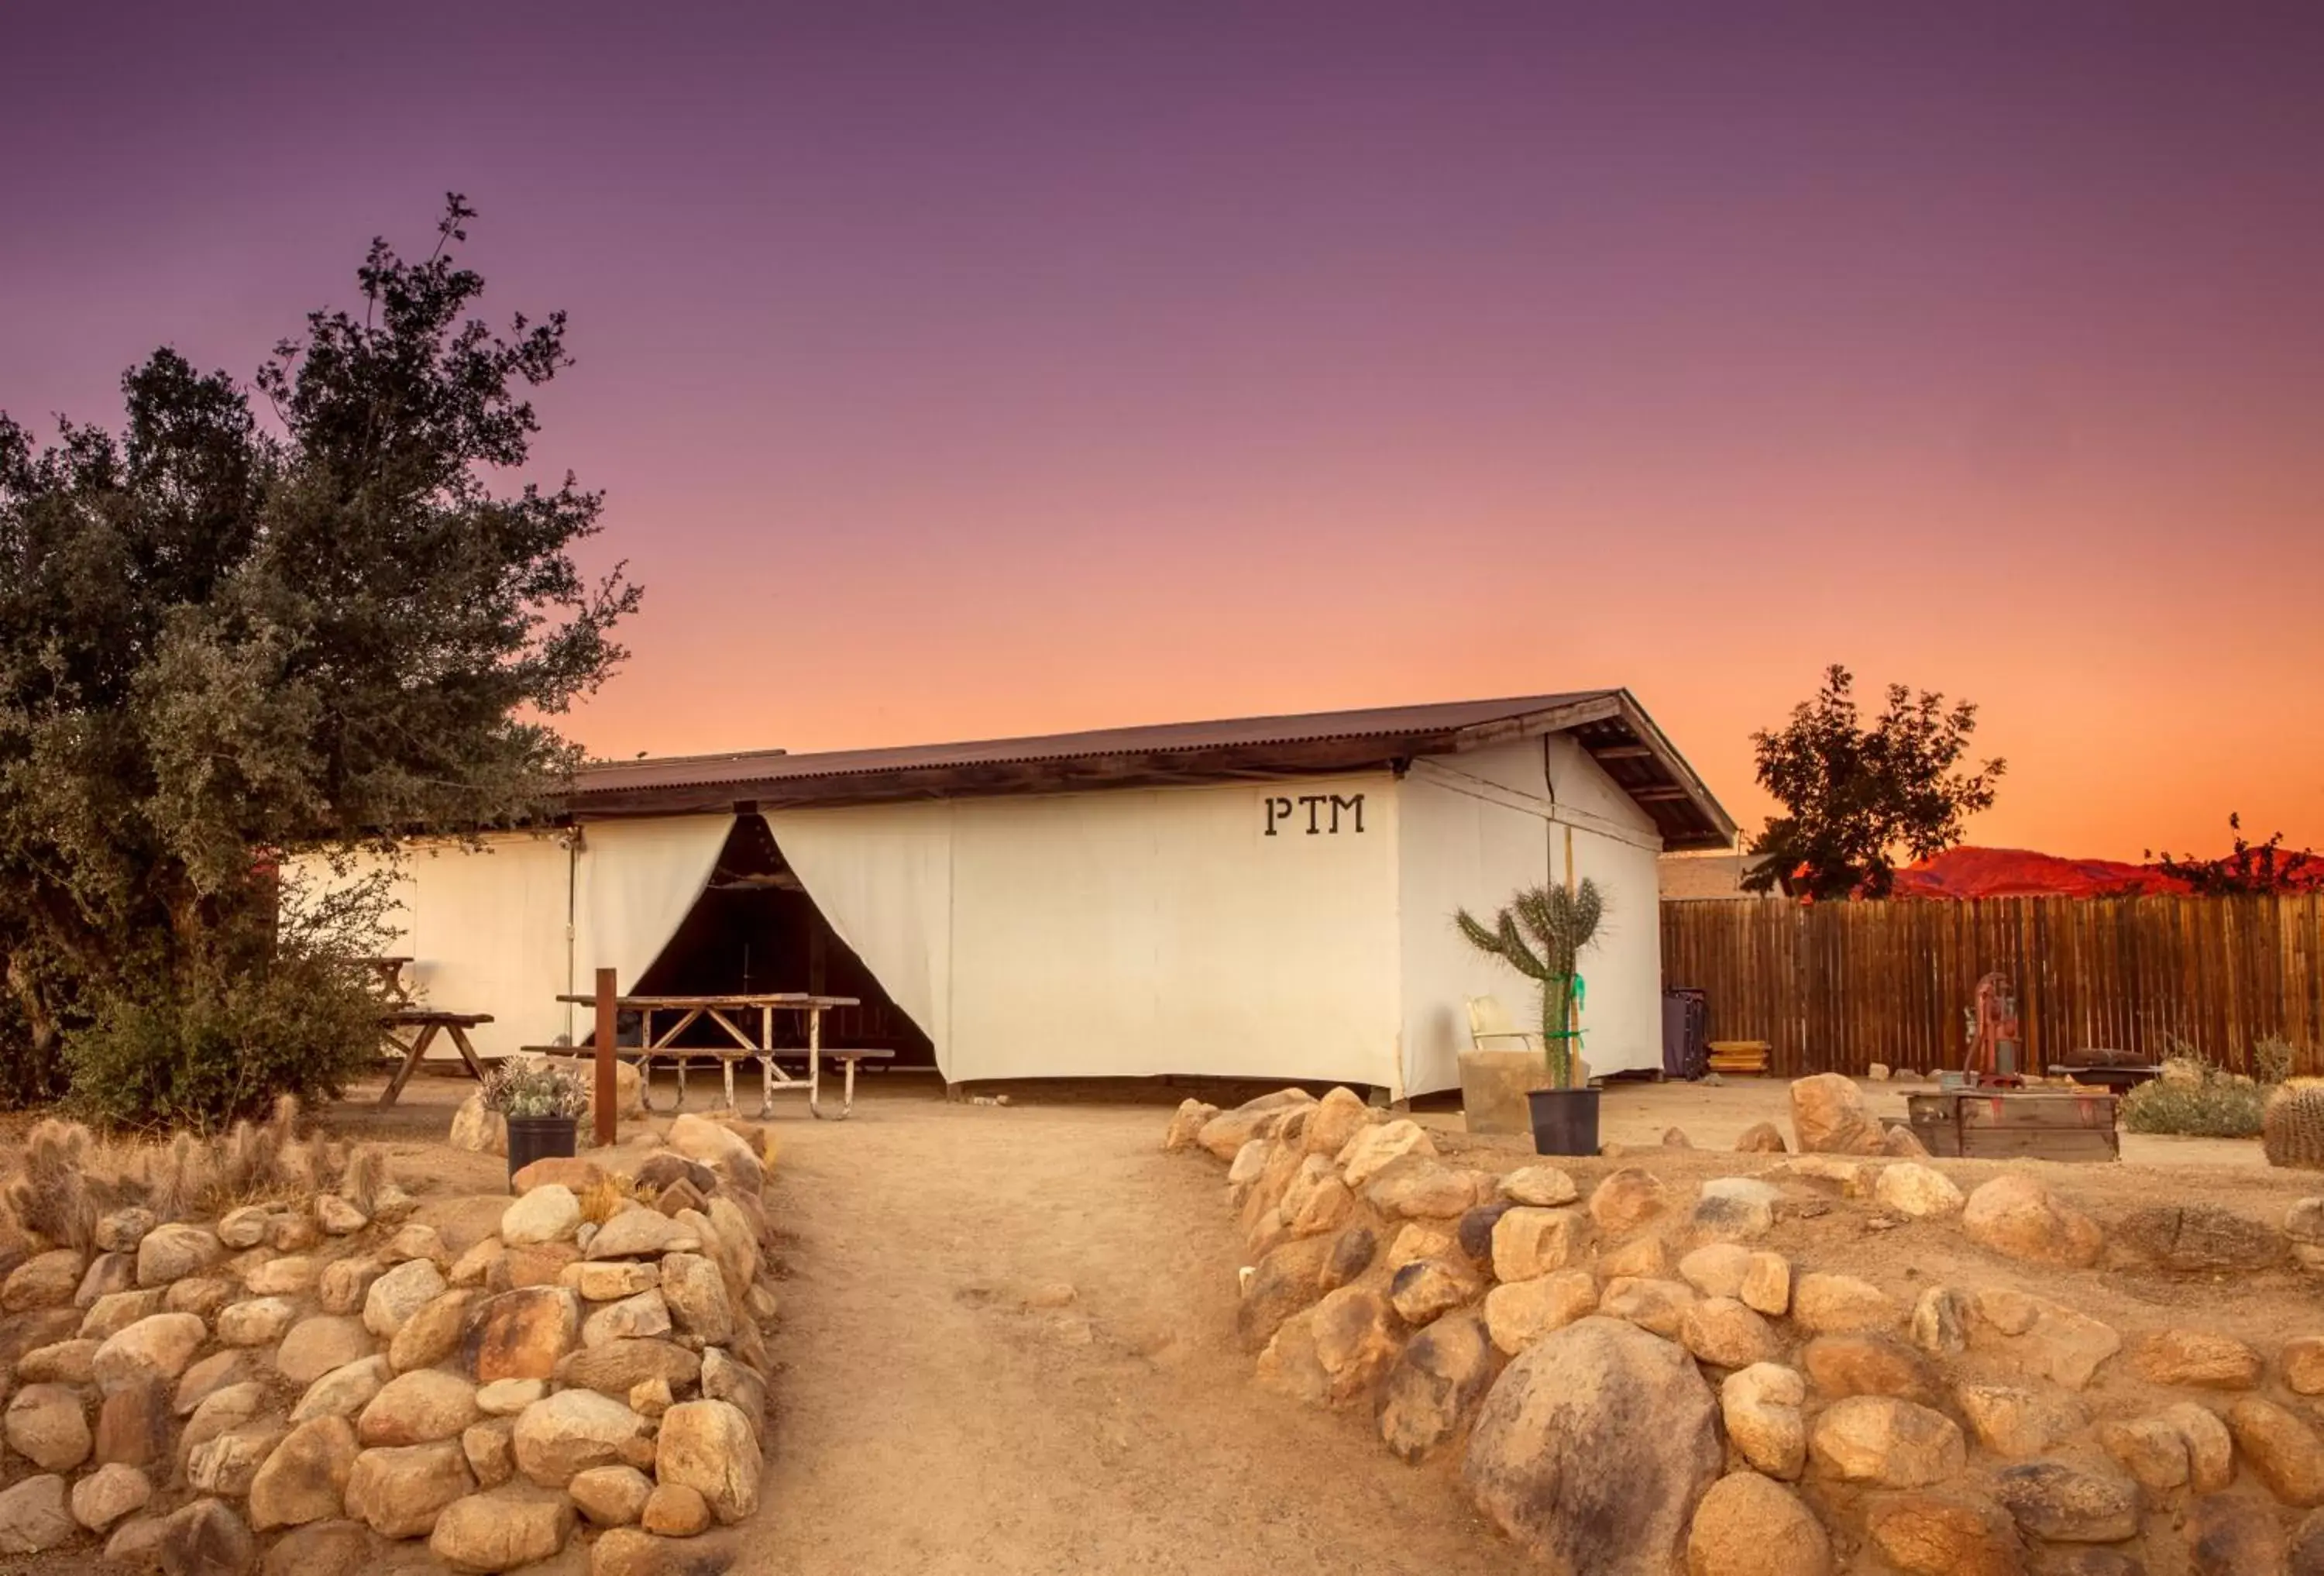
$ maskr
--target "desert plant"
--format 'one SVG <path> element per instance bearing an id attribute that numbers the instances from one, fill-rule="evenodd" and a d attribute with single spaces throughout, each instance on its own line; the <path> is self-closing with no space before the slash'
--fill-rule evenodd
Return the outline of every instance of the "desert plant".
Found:
<path id="1" fill-rule="evenodd" d="M 2272 1166 L 2324 1171 L 2324 1079 L 2298 1078 L 2286 1081 L 2269 1093 L 2263 1115 L 2262 1134 L 2265 1156 Z"/>
<path id="2" fill-rule="evenodd" d="M 1594 881 L 1585 880 L 1573 889 L 1537 886 L 1518 891 L 1489 927 L 1463 908 L 1454 917 L 1462 935 L 1478 949 L 1499 959 L 1539 986 L 1544 1055 L 1553 1088 L 1572 1087 L 1572 1052 L 1581 1032 L 1572 1026 L 1582 987 L 1577 970 L 1577 955 L 1593 942 L 1607 910 L 1603 896 Z"/>
<path id="3" fill-rule="evenodd" d="M 2289 1079 L 2297 1058 L 2296 1049 L 2288 1040 L 2278 1035 L 2264 1035 L 2253 1044 L 2250 1054 L 2253 1074 L 2259 1083 L 2265 1084 L 2280 1084 Z"/>
<path id="4" fill-rule="evenodd" d="M 2261 1134 L 2267 1091 L 2251 1079 L 2233 1074 L 2197 1056 L 2173 1056 L 2164 1061 L 2163 1076 L 2132 1089 L 2122 1100 L 2120 1115 L 2123 1125 L 2135 1132 L 2221 1138 L 2249 1138 Z"/>
<path id="5" fill-rule="evenodd" d="M 567 1066 L 548 1059 L 515 1059 L 503 1062 L 484 1081 L 484 1099 L 486 1108 L 512 1119 L 559 1117 L 577 1118 L 588 1110 L 589 1092 L 579 1074 Z"/>
<path id="6" fill-rule="evenodd" d="M 367 1217 L 376 1213 L 379 1195 L 392 1182 L 387 1154 L 383 1147 L 374 1144 L 357 1145 L 349 1155 L 338 1188 L 339 1194 Z"/>
<path id="7" fill-rule="evenodd" d="M 69 1247 L 86 1254 L 93 1246 L 99 1205 L 88 1184 L 87 1162 L 92 1145 L 92 1134 L 79 1124 L 51 1120 L 39 1122 L 27 1136 L 23 1170 L 0 1194 L 0 1200 L 22 1230 L 58 1247 Z"/>

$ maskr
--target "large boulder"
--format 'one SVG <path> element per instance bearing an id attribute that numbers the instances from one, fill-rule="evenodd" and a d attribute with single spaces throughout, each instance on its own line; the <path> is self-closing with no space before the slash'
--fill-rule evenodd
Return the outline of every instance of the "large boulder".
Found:
<path id="1" fill-rule="evenodd" d="M 2179 1433 L 2187 1448 L 2190 1486 L 2199 1494 L 2216 1493 L 2227 1488 L 2233 1479 L 2235 1441 L 2226 1423 L 2216 1413 L 2194 1402 L 2183 1402 L 2166 1408 L 2157 1416 Z"/>
<path id="2" fill-rule="evenodd" d="M 253 1528 L 263 1531 L 332 1519 L 341 1515 L 346 1488 L 360 1450 L 355 1430 L 345 1417 L 325 1415 L 295 1426 L 259 1469 L 250 1486 L 248 1509 Z"/>
<path id="3" fill-rule="evenodd" d="M 0 1493 L 0 1553 L 21 1554 L 38 1553 L 60 1546 L 74 1536 L 79 1527 L 71 1511 L 65 1478 L 55 1473 L 30 1477 Z"/>
<path id="4" fill-rule="evenodd" d="M 100 1389 L 110 1391 L 137 1380 L 151 1378 L 173 1381 L 185 1371 L 208 1334 L 203 1322 L 197 1314 L 164 1312 L 138 1321 L 105 1341 L 91 1359 L 95 1380 Z"/>
<path id="5" fill-rule="evenodd" d="M 275 1367 L 284 1379 L 294 1385 L 308 1386 L 327 1373 L 374 1354 L 374 1341 L 361 1321 L 346 1315 L 320 1314 L 306 1318 L 291 1328 L 275 1352 Z"/>
<path id="6" fill-rule="evenodd" d="M 382 1341 L 392 1340 L 406 1322 L 448 1288 L 442 1274 L 433 1263 L 426 1259 L 412 1259 L 396 1265 L 373 1282 L 364 1301 L 363 1322 L 368 1331 Z"/>
<path id="7" fill-rule="evenodd" d="M 67 1472 L 89 1459 L 94 1439 L 78 1391 L 61 1385 L 35 1382 L 18 1391 L 7 1403 L 3 1429 L 7 1445 L 43 1472 Z"/>
<path id="8" fill-rule="evenodd" d="M 1694 1514 L 1687 1539 L 1686 1562 L 1687 1576 L 1831 1576 L 1833 1552 L 1822 1526 L 1794 1492 L 1757 1472 L 1739 1471 L 1721 1479 L 1704 1495 Z"/>
<path id="9" fill-rule="evenodd" d="M 595 1526 L 615 1526 L 636 1524 L 654 1487 L 653 1480 L 639 1469 L 623 1463 L 590 1469 L 575 1475 L 566 1490 L 581 1514 Z"/>
<path id="10" fill-rule="evenodd" d="M 1404 1461 L 1416 1461 L 1452 1435 L 1483 1394 L 1492 1374 L 1492 1350 L 1482 1324 L 1472 1313 L 1439 1318 L 1414 1336 L 1405 1346 L 1382 1382 L 1377 1405 L 1377 1422 L 1384 1442 Z"/>
<path id="11" fill-rule="evenodd" d="M 1797 1080 L 1789 1088 L 1792 1121 L 1798 1149 L 1803 1154 L 1877 1155 L 1883 1152 L 1881 1125 L 1869 1111 L 1855 1082 L 1840 1074 L 1824 1074 Z"/>
<path id="12" fill-rule="evenodd" d="M 489 1298 L 471 1309 L 465 1345 L 466 1364 L 481 1384 L 504 1379 L 547 1379 L 554 1374 L 558 1363 L 576 1348 L 580 1326 L 580 1303 L 573 1290 L 558 1285 L 521 1287 Z"/>
<path id="13" fill-rule="evenodd" d="M 1638 1167 L 1625 1167 L 1609 1174 L 1592 1190 L 1588 1202 L 1588 1212 L 1598 1230 L 1609 1237 L 1620 1237 L 1665 1212 L 1671 1206 L 1670 1190 L 1656 1175 Z"/>
<path id="14" fill-rule="evenodd" d="M 2086 1387 L 2098 1369 L 2121 1348 L 2121 1336 L 2112 1327 L 2063 1305 L 2010 1287 L 1994 1286 L 1980 1289 L 1971 1300 L 1967 1341 L 1970 1350 L 1997 1352 L 2023 1368 L 2073 1390 Z"/>
<path id="15" fill-rule="evenodd" d="M 1351 1189 L 1361 1189 L 1388 1166 L 1408 1157 L 1434 1157 L 1438 1152 L 1427 1131 L 1408 1119 L 1400 1119 L 1376 1126 L 1366 1126 L 1351 1138 L 1335 1157 L 1344 1180 Z"/>
<path id="16" fill-rule="evenodd" d="M 2137 1535 L 2142 1501 L 2136 1482 L 2109 1468 L 2063 1460 L 2042 1460 L 2007 1467 L 1996 1475 L 1991 1491 L 2027 1535 L 2052 1543 L 2116 1543 Z"/>
<path id="17" fill-rule="evenodd" d="M 1545 1335 L 1593 1313 L 1598 1306 L 1599 1291 L 1595 1277 L 1586 1269 L 1572 1269 L 1496 1286 L 1487 1293 L 1483 1306 L 1487 1327 L 1494 1347 L 1511 1356 L 1524 1350 Z"/>
<path id="18" fill-rule="evenodd" d="M 1827 1273 L 1811 1273 L 1799 1276 L 1791 1291 L 1789 1315 L 1803 1330 L 1818 1334 L 1892 1330 L 1903 1323 L 1905 1310 L 1883 1290 L 1858 1277 Z"/>
<path id="19" fill-rule="evenodd" d="M 513 1248 L 573 1240 L 584 1221 L 578 1198 L 567 1186 L 553 1183 L 532 1187 L 509 1204 L 502 1216 L 498 1235 L 503 1243 Z"/>
<path id="20" fill-rule="evenodd" d="M 1219 1113 L 1217 1107 L 1190 1097 L 1183 1101 L 1172 1115 L 1161 1146 L 1165 1152 L 1177 1152 L 1194 1147 L 1197 1136 L 1204 1125 Z"/>
<path id="21" fill-rule="evenodd" d="M 476 1386 L 457 1375 L 431 1368 L 403 1373 L 386 1383 L 363 1409 L 356 1422 L 357 1435 L 364 1447 L 413 1445 L 455 1437 L 482 1416 L 475 1398 Z"/>
<path id="22" fill-rule="evenodd" d="M 678 1221 L 645 1207 L 632 1207 L 620 1211 L 604 1222 L 591 1239 L 584 1256 L 592 1260 L 655 1258 L 670 1251 L 698 1251 L 704 1243 Z"/>
<path id="23" fill-rule="evenodd" d="M 1859 1396 L 1839 1401 L 1816 1416 L 1808 1440 L 1812 1458 L 1828 1475 L 1850 1482 L 1904 1488 L 1927 1487 L 1960 1475 L 1966 1462 L 1966 1446 L 1958 1425 L 1942 1415 L 1912 1402 L 1886 1396 Z"/>
<path id="24" fill-rule="evenodd" d="M 2133 1348 L 2130 1362 L 2140 1377 L 2155 1385 L 2246 1391 L 2256 1387 L 2264 1372 L 2264 1362 L 2252 1347 L 2235 1338 L 2219 1332 L 2181 1328 L 2153 1333 L 2140 1340 Z"/>
<path id="25" fill-rule="evenodd" d="M 2324 1443 L 2310 1425 L 2289 1409 L 2257 1396 L 2238 1398 L 2227 1414 L 2227 1425 L 2245 1462 L 2278 1499 L 2293 1506 L 2310 1508 L 2324 1504 Z"/>
<path id="26" fill-rule="evenodd" d="M 2104 1234 L 2090 1218 L 2057 1199 L 2043 1183 L 2029 1175 L 2009 1173 L 1983 1184 L 1969 1195 L 1961 1218 L 1963 1230 L 1973 1240 L 1997 1253 L 2023 1262 L 2082 1267 L 2095 1262 L 2104 1249 Z"/>
<path id="27" fill-rule="evenodd" d="M 169 1385 L 160 1378 L 148 1376 L 121 1384 L 105 1395 L 98 1415 L 94 1441 L 94 1459 L 101 1463 L 119 1463 L 143 1468 L 164 1467 L 170 1459 L 171 1410 Z"/>
<path id="28" fill-rule="evenodd" d="M 1808 1342 L 1800 1354 L 1800 1361 L 1819 1394 L 1831 1400 L 1856 1395 L 1888 1395 L 1931 1405 L 1937 1399 L 1938 1376 L 1920 1352 L 1895 1337 L 1880 1332 L 1856 1332 L 1819 1336 Z"/>
<path id="29" fill-rule="evenodd" d="M 578 1471 L 622 1461 L 624 1446 L 645 1431 L 644 1419 L 624 1404 L 585 1387 L 559 1391 L 527 1407 L 517 1418 L 512 1440 L 516 1468 L 534 1483 L 545 1488 L 563 1488 Z"/>
<path id="30" fill-rule="evenodd" d="M 1237 1313 L 1239 1333 L 1245 1347 L 1254 1351 L 1264 1349 L 1284 1321 L 1322 1296 L 1321 1274 L 1333 1251 L 1333 1240 L 1324 1236 L 1291 1240 L 1274 1249 L 1260 1260 L 1244 1289 Z"/>
<path id="31" fill-rule="evenodd" d="M 748 1141 L 722 1123 L 705 1116 L 687 1112 L 675 1118 L 666 1138 L 669 1147 L 686 1157 L 710 1166 L 721 1178 L 744 1194 L 756 1197 L 765 1182 L 762 1159 Z"/>
<path id="32" fill-rule="evenodd" d="M 1915 1219 L 1940 1219 L 1960 1212 L 1965 1203 L 1964 1194 L 1949 1177 L 1927 1166 L 1906 1160 L 1882 1169 L 1874 1185 L 1874 1196 L 1880 1205 Z"/>
<path id="33" fill-rule="evenodd" d="M 627 1396 L 640 1384 L 659 1378 L 674 1390 L 695 1383 L 704 1371 L 704 1359 L 666 1340 L 617 1340 L 595 1348 L 572 1352 L 558 1362 L 553 1377 L 559 1386 L 584 1388 L 618 1398 Z"/>
<path id="34" fill-rule="evenodd" d="M 482 1092 L 470 1094 L 455 1111 L 447 1142 L 453 1147 L 473 1153 L 503 1155 L 507 1154 L 507 1133 L 505 1117 L 487 1108 Z"/>
<path id="35" fill-rule="evenodd" d="M 1197 1132 L 1195 1143 L 1222 1161 L 1231 1161 L 1242 1145 L 1255 1138 L 1270 1137 L 1291 1108 L 1314 1104 L 1313 1097 L 1297 1089 L 1286 1089 L 1265 1095 L 1212 1118 Z"/>
<path id="36" fill-rule="evenodd" d="M 1505 1284 L 1512 1284 L 1578 1266 L 1584 1261 L 1591 1238 L 1591 1222 L 1582 1212 L 1573 1209 L 1520 1206 L 1504 1211 L 1492 1226 L 1491 1258 L 1495 1277 Z"/>
<path id="37" fill-rule="evenodd" d="M 731 1525 L 750 1516 L 758 1503 L 761 1460 L 754 1433 L 739 1409 L 722 1400 L 702 1400 L 674 1405 L 662 1417 L 656 1440 L 655 1468 L 659 1484 L 685 1486 L 700 1493 L 719 1522 Z"/>
<path id="38" fill-rule="evenodd" d="M 347 1515 L 364 1521 L 381 1536 L 393 1538 L 419 1537 L 430 1534 L 441 1511 L 474 1490 L 475 1485 L 464 1452 L 458 1441 L 442 1441 L 420 1445 L 380 1448 L 361 1452 L 351 1468 L 345 1500 Z"/>
<path id="39" fill-rule="evenodd" d="M 1726 1434 L 1748 1463 L 1758 1471 L 1777 1479 L 1796 1479 L 1803 1470 L 1806 1456 L 1806 1435 L 1802 1409 L 1806 1392 L 1804 1380 L 1796 1370 L 1771 1362 L 1760 1362 L 1729 1375 L 1722 1384 L 1720 1399 Z"/>
<path id="40" fill-rule="evenodd" d="M 1962 1384 L 1954 1390 L 1955 1404 L 1979 1444 L 1997 1456 L 2015 1460 L 2041 1456 L 2082 1430 L 2088 1424 L 2087 1411 L 2070 1396 L 1997 1385 Z"/>
<path id="41" fill-rule="evenodd" d="M 85 1265 L 82 1256 L 71 1249 L 57 1249 L 33 1256 L 9 1272 L 0 1286 L 0 1312 L 10 1313 L 64 1306 L 73 1303 L 84 1276 Z"/>
<path id="42" fill-rule="evenodd" d="M 575 1525 L 574 1506 L 563 1496 L 527 1487 L 513 1486 L 456 1500 L 438 1515 L 429 1538 L 429 1551 L 446 1565 L 459 1572 L 501 1572 L 549 1559 L 562 1549 Z"/>
<path id="43" fill-rule="evenodd" d="M 137 1285 L 146 1287 L 161 1286 L 199 1273 L 220 1262 L 226 1256 L 224 1245 L 213 1232 L 198 1226 L 174 1223 L 155 1228 L 140 1240 L 137 1250 Z"/>
<path id="44" fill-rule="evenodd" d="M 1300 1134 L 1300 1146 L 1307 1154 L 1333 1158 L 1370 1120 L 1370 1113 L 1362 1098 L 1345 1087 L 1333 1087 L 1309 1113 Z"/>
<path id="45" fill-rule="evenodd" d="M 1515 1359 L 1489 1392 L 1473 1427 L 1462 1476 L 1484 1515 L 1534 1555 L 1556 1569 L 1604 1576 L 1665 1576 L 1681 1558 L 1695 1506 L 1719 1475 L 1722 1460 L 1711 1392 L 1692 1360 L 1678 1347 L 1619 1320 L 1591 1316 L 1545 1336 Z"/>
<path id="46" fill-rule="evenodd" d="M 352 1419 L 368 1405 L 392 1376 L 387 1358 L 378 1355 L 362 1358 L 325 1373 L 309 1385 L 290 1415 L 294 1424 L 329 1415 Z"/>
<path id="47" fill-rule="evenodd" d="M 124 1517 L 143 1508 L 152 1498 L 153 1487 L 147 1474 L 135 1467 L 121 1463 L 106 1463 L 73 1484 L 69 1499 L 74 1518 L 84 1527 L 101 1535 Z"/>
<path id="48" fill-rule="evenodd" d="M 1892 1566 L 1909 1576 L 2025 1576 L 2024 1547 L 2010 1516 L 1989 1499 L 1963 1491 L 1923 1490 L 1875 1496 L 1867 1506 L 1866 1528 L 1872 1544 Z"/>

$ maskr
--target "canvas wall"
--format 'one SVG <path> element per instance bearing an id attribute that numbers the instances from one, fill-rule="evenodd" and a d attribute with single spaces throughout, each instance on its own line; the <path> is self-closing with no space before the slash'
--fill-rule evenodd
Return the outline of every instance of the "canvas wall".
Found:
<path id="1" fill-rule="evenodd" d="M 1595 879 L 1608 898 L 1609 915 L 1599 942 L 1581 960 L 1588 994 L 1582 1023 L 1585 1055 L 1594 1073 L 1660 1065 L 1660 982 L 1655 858 L 1661 843 L 1650 820 L 1576 744 L 1562 735 L 1416 761 L 1399 785 L 1400 1018 L 1405 1067 L 1413 1094 L 1458 1087 L 1458 1053 L 1469 1045 L 1466 999 L 1497 995 L 1513 1020 L 1529 1028 L 1537 1017 L 1537 993 L 1531 982 L 1473 948 L 1457 931 L 1451 917 L 1462 907 L 1488 919 L 1520 886 L 1565 881 L 1569 837 L 1575 876 Z"/>

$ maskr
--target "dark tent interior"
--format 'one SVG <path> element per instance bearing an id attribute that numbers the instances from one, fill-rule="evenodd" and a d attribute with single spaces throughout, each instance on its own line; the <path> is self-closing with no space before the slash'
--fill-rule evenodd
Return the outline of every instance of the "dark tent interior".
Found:
<path id="1" fill-rule="evenodd" d="M 671 939 L 631 992 L 641 995 L 722 995 L 797 991 L 857 998 L 861 1006 L 825 1010 L 821 1038 L 825 1046 L 890 1049 L 894 1066 L 934 1066 L 933 1047 L 926 1034 L 891 1000 L 870 970 L 827 922 L 786 862 L 762 816 L 740 815 L 704 890 Z M 804 1014 L 779 1013 L 775 1020 L 778 1044 L 805 1044 Z M 709 1046 L 731 1043 L 718 1026 L 705 1020 L 689 1027 L 680 1043 Z"/>

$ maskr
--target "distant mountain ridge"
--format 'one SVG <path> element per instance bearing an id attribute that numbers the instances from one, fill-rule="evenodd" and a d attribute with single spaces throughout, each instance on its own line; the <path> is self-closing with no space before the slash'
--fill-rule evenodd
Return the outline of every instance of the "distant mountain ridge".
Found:
<path id="1" fill-rule="evenodd" d="M 2155 865 L 2096 859 L 2073 859 L 2030 851 L 1963 845 L 1895 871 L 1895 895 L 1901 898 L 1961 899 L 2019 896 L 2129 896 L 2186 893 L 2189 884 Z M 2324 891 L 2324 859 L 2287 852 L 2277 856 L 2292 884 L 2300 889 Z"/>

